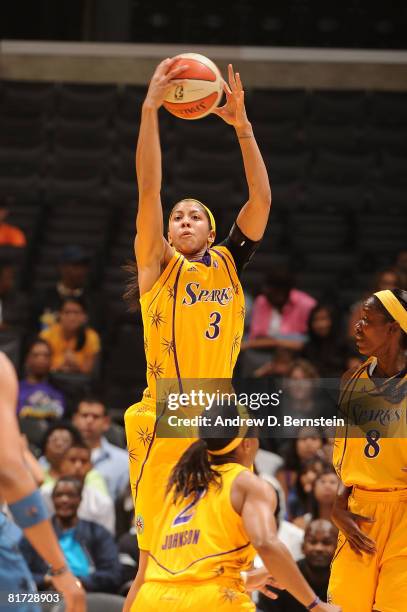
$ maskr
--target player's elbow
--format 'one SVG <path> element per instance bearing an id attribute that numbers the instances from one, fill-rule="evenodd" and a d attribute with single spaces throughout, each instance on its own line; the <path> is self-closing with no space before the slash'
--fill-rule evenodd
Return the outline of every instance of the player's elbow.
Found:
<path id="1" fill-rule="evenodd" d="M 255 536 L 251 538 L 251 542 L 254 548 L 255 548 L 261 557 L 263 553 L 267 555 L 273 552 L 278 544 L 278 538 L 274 534 L 270 533 L 263 533 Z"/>
<path id="2" fill-rule="evenodd" d="M 24 466 L 23 462 L 14 456 L 12 456 L 7 453 L 0 453 L 0 463 L 1 467 L 0 472 L 0 490 L 4 493 L 17 482 L 19 482 L 24 473 L 28 470 Z"/>

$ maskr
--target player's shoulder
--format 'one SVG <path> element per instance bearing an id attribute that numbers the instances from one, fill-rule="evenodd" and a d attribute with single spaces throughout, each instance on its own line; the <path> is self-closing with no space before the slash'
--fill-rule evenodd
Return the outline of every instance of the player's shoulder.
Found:
<path id="1" fill-rule="evenodd" d="M 275 494 L 275 490 L 269 482 L 247 469 L 248 470 L 243 470 L 239 473 L 234 482 L 234 486 L 238 489 L 245 493 L 252 492 L 256 492 L 262 496 L 270 499 L 274 498 Z"/>
<path id="2" fill-rule="evenodd" d="M 341 380 L 341 388 L 342 388 L 353 378 L 359 373 L 368 368 L 370 364 L 373 360 L 373 358 L 369 358 L 358 366 L 355 366 L 349 369 L 342 375 Z"/>

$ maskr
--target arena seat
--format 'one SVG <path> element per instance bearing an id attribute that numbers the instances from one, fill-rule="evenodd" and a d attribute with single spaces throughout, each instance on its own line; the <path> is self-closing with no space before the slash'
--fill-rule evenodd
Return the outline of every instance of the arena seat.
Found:
<path id="1" fill-rule="evenodd" d="M 112 87 L 110 91 L 105 91 L 97 86 L 90 88 L 85 92 L 63 86 L 58 92 L 57 100 L 58 108 L 58 115 L 64 120 L 94 122 L 103 121 L 107 126 L 115 111 L 117 99 L 117 94 L 116 89 Z"/>
<path id="2" fill-rule="evenodd" d="M 322 92 L 314 92 L 310 97 L 310 113 L 309 117 L 310 121 L 317 124 L 330 125 L 355 125 L 360 126 L 364 122 L 366 114 L 366 95 L 362 92 L 351 92 L 345 91 L 341 92 L 335 91 L 326 91 Z"/>

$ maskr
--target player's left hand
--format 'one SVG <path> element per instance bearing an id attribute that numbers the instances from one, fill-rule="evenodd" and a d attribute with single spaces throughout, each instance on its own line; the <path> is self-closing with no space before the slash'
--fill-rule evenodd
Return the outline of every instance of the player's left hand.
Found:
<path id="1" fill-rule="evenodd" d="M 258 569 L 254 569 L 247 572 L 247 578 L 245 586 L 247 591 L 259 591 L 269 598 L 274 600 L 278 598 L 277 594 L 267 588 L 268 587 L 276 588 L 281 590 L 284 588 L 276 582 L 278 581 L 273 578 L 265 567 L 262 567 Z"/>
<path id="2" fill-rule="evenodd" d="M 228 72 L 229 84 L 224 81 L 224 91 L 226 95 L 226 105 L 216 108 L 211 112 L 221 117 L 227 124 L 234 126 L 236 129 L 240 128 L 244 128 L 249 125 L 249 122 L 246 113 L 244 101 L 244 91 L 240 76 L 238 72 L 234 72 L 232 64 L 228 64 Z"/>

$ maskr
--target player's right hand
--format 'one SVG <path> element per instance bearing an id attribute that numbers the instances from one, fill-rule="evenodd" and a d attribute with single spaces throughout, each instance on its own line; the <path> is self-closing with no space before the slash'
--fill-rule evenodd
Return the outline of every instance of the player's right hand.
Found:
<path id="1" fill-rule="evenodd" d="M 176 65 L 180 58 L 167 58 L 158 65 L 151 79 L 144 104 L 153 106 L 153 107 L 158 109 L 163 103 L 168 92 L 174 84 L 174 78 L 176 83 L 182 82 L 177 80 L 188 67 L 187 65 Z"/>
<path id="2" fill-rule="evenodd" d="M 86 604 L 86 597 L 85 592 L 79 580 L 70 572 L 67 572 L 57 576 L 52 577 L 52 583 L 56 590 L 63 596 L 65 604 L 65 612 L 86 612 L 87 607 Z"/>
<path id="3" fill-rule="evenodd" d="M 376 552 L 376 545 L 374 541 L 365 534 L 363 533 L 358 524 L 363 522 L 371 524 L 376 521 L 374 518 L 362 516 L 342 507 L 335 505 L 333 509 L 331 517 L 333 522 L 346 537 L 352 550 L 358 555 L 361 556 L 363 552 L 371 555 Z"/>

